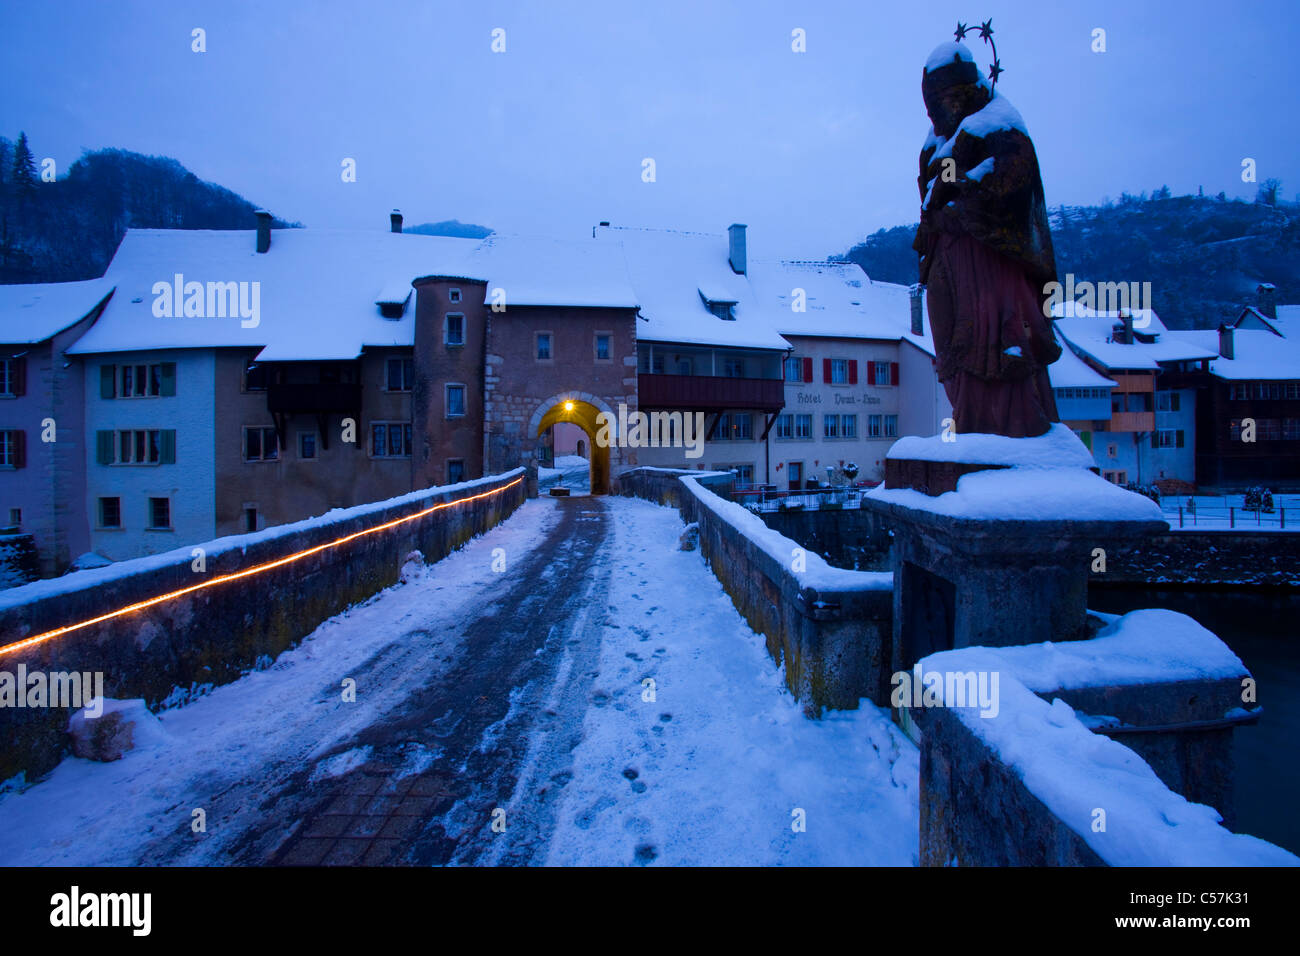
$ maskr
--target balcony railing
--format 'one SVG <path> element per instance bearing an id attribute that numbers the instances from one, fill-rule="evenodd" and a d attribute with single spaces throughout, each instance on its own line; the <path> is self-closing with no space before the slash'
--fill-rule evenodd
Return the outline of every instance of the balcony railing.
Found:
<path id="1" fill-rule="evenodd" d="M 361 385 L 357 383 L 315 383 L 311 384 L 274 384 L 267 387 L 267 409 L 274 414 L 311 414 L 353 412 L 361 410 Z"/>
<path id="2" fill-rule="evenodd" d="M 1114 432 L 1151 432 L 1156 430 L 1156 412 L 1111 412 L 1110 419 L 1110 430 Z"/>
<path id="3" fill-rule="evenodd" d="M 656 374 L 638 374 L 638 402 L 641 409 L 654 408 L 692 410 L 753 409 L 776 411 L 784 406 L 785 392 L 783 379 L 766 379 Z"/>

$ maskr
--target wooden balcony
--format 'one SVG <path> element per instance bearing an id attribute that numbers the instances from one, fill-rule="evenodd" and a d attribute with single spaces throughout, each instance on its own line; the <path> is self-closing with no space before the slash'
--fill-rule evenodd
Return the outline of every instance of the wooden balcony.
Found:
<path id="1" fill-rule="evenodd" d="M 1109 431 L 1116 432 L 1150 432 L 1155 430 L 1155 412 L 1113 412 L 1110 419 Z"/>
<path id="2" fill-rule="evenodd" d="M 318 414 L 359 412 L 361 407 L 361 385 L 357 383 L 315 383 L 311 384 L 273 384 L 267 387 L 267 407 L 272 414 Z"/>
<path id="3" fill-rule="evenodd" d="M 638 404 L 640 409 L 701 410 L 753 409 L 772 412 L 784 408 L 785 398 L 784 380 L 778 378 L 766 379 L 655 374 L 638 374 Z"/>

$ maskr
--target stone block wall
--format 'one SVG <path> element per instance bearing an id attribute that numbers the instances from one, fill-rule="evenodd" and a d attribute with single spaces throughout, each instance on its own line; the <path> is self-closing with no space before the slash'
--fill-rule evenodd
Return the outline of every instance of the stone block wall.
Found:
<path id="1" fill-rule="evenodd" d="M 153 707 L 178 688 L 233 682 L 261 659 L 274 658 L 312 632 L 322 622 L 396 582 L 406 553 L 417 549 L 434 562 L 502 521 L 524 502 L 523 469 L 450 488 L 434 488 L 326 517 L 206 543 L 203 570 L 198 571 L 189 548 L 24 586 L 0 594 L 0 668 L 13 674 L 21 663 L 28 672 L 102 672 L 106 697 L 143 698 Z M 64 756 L 68 713 L 64 708 L 0 708 L 0 781 L 25 771 L 30 778 L 50 770 Z M 224 582 L 9 653 L 2 647 L 212 579 L 262 565 L 455 500 L 460 503 L 241 579 Z"/>

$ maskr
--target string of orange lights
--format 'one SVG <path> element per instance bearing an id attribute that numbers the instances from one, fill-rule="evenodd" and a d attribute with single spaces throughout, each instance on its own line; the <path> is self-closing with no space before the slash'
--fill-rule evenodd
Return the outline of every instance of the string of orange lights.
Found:
<path id="1" fill-rule="evenodd" d="M 503 493 L 523 482 L 525 478 L 519 477 L 505 485 L 482 493 L 438 504 L 412 514 L 380 524 L 292 554 L 239 571 L 220 575 L 181 589 L 176 590 L 73 624 L 67 625 L 7 644 L 0 646 L 0 656 L 13 653 L 79 630 L 178 598 L 188 594 L 225 583 L 250 577 L 289 564 L 330 549 L 337 548 L 359 538 L 377 533 L 421 518 L 436 512 Z"/>

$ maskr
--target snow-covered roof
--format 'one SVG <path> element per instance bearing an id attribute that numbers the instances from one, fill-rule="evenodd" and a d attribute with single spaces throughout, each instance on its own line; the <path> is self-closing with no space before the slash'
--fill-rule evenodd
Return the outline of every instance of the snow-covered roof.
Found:
<path id="1" fill-rule="evenodd" d="M 113 283 L 106 278 L 73 282 L 11 285 L 0 285 L 0 344 L 31 344 L 46 341 L 84 318 L 97 307 L 113 289 Z"/>
<path id="2" fill-rule="evenodd" d="M 412 346 L 414 329 L 413 308 L 408 304 L 399 320 L 382 317 L 377 301 L 399 301 L 400 290 L 421 274 L 463 274 L 464 262 L 479 243 L 475 240 L 373 231 L 287 229 L 274 231 L 268 253 L 256 253 L 254 231 L 160 230 L 128 230 L 104 277 L 118 289 L 100 319 L 69 351 L 83 353 L 175 348 L 262 347 L 261 360 L 341 360 L 357 358 L 364 346 Z M 253 284 L 257 283 L 257 324 L 246 328 L 240 317 L 156 317 L 154 311 L 156 282 L 172 286 L 178 273 L 184 282 L 246 283 L 251 305 Z"/>
<path id="3" fill-rule="evenodd" d="M 907 286 L 873 282 L 856 263 L 779 260 L 770 261 L 758 260 L 750 263 L 751 282 L 772 308 L 776 331 L 789 335 L 828 337 L 852 337 L 899 341 L 910 329 L 910 302 Z M 802 290 L 804 311 L 795 311 L 798 290 Z"/>
<path id="4" fill-rule="evenodd" d="M 1217 352 L 1203 348 L 1197 343 L 1170 337 L 1163 323 L 1153 310 L 1133 309 L 1135 341 L 1129 344 L 1114 341 L 1114 332 L 1123 324 L 1118 312 L 1096 312 L 1074 303 L 1066 303 L 1053 308 L 1056 330 L 1075 350 L 1088 356 L 1109 370 L 1157 370 L 1162 362 L 1186 361 L 1213 357 Z M 1149 337 L 1154 341 L 1142 341 Z"/>
<path id="5" fill-rule="evenodd" d="M 494 235 L 481 241 L 468 258 L 469 275 L 481 275 L 490 282 L 484 295 L 491 304 L 494 289 L 503 289 L 506 306 L 546 306 L 635 308 L 641 303 L 629 277 L 627 264 L 616 245 L 594 239 L 561 239 Z"/>
<path id="6" fill-rule="evenodd" d="M 1100 374 L 1076 355 L 1069 345 L 1062 341 L 1059 332 L 1056 339 L 1063 349 L 1057 361 L 1048 366 L 1049 377 L 1051 385 L 1054 389 L 1067 388 L 1113 388 L 1118 384 Z"/>
<path id="7" fill-rule="evenodd" d="M 1238 329 L 1233 332 L 1233 360 L 1218 356 L 1219 333 L 1215 330 L 1201 330 L 1170 332 L 1168 337 L 1176 338 L 1210 353 L 1214 356 L 1210 364 L 1210 373 L 1227 380 L 1300 380 L 1300 338 L 1281 336 L 1266 330 Z"/>
<path id="8" fill-rule="evenodd" d="M 774 308 L 760 296 L 747 276 L 738 275 L 730 268 L 728 236 L 667 230 L 603 227 L 597 230 L 597 241 L 621 249 L 644 323 L 639 321 L 636 332 L 641 340 L 740 348 L 786 350 L 790 347 L 774 328 Z M 710 312 L 702 294 L 720 296 L 714 301 L 734 301 L 733 319 L 723 319 Z"/>

